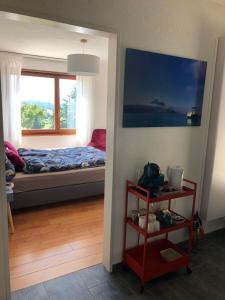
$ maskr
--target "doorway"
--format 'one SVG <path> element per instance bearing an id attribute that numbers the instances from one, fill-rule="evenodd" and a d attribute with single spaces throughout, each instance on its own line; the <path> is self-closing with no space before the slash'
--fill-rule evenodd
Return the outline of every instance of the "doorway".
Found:
<path id="1" fill-rule="evenodd" d="M 52 26 L 66 28 L 74 32 L 83 32 L 107 37 L 109 39 L 108 64 L 108 68 L 107 72 L 108 76 L 107 109 L 107 160 L 105 176 L 105 194 L 104 219 L 103 263 L 107 270 L 111 272 L 111 215 L 112 211 L 113 183 L 114 150 L 115 104 L 116 83 L 117 41 L 117 35 L 114 33 L 101 32 L 86 28 L 83 28 L 50 21 L 48 22 Z M 8 236 L 6 224 L 6 202 L 4 193 L 4 189 L 2 189 L 1 206 L 2 207 L 0 219 L 3 225 L 0 234 L 0 236 L 4 242 L 0 252 L 0 261 L 3 262 L 4 270 L 3 274 L 0 278 L 5 279 L 5 283 L 1 279 L 2 285 L 1 291 L 6 294 L 8 283 L 6 274 L 8 269 L 7 264 L 7 249 L 6 245 Z M 42 20 L 19 15 L 16 15 L 18 19 L 31 23 L 39 22 Z M 2 187 L 4 187 L 4 174 L 2 171 Z M 3 156 L 3 144 L 1 140 L 2 158 Z M 7 14 L 7 16 L 15 17 L 15 14 Z M 49 21 L 44 20 L 45 24 Z"/>

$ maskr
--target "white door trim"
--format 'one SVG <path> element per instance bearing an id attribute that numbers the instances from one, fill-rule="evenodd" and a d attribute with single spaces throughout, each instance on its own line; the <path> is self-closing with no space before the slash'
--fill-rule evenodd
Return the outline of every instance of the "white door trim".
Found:
<path id="1" fill-rule="evenodd" d="M 0 144 L 0 299 L 8 300 L 12 298 L 10 298 L 10 282 L 9 278 L 8 255 L 8 241 L 7 210 L 7 202 L 5 192 L 5 154 L 3 140 L 3 125 L 2 110 L 2 106 L 1 89 L 0 90 L 0 137 L 1 135 Z M 1 88 L 1 84 L 0 87 Z"/>
<path id="2" fill-rule="evenodd" d="M 115 35 L 109 38 L 108 53 L 108 79 L 107 114 L 107 143 L 106 147 L 107 153 L 107 159 L 105 175 L 105 182 L 104 205 L 104 232 L 103 255 L 103 264 L 110 273 L 112 270 L 112 256 L 111 258 L 112 250 L 112 210 L 114 194 L 114 185 L 115 153 L 115 141 L 116 119 L 117 119 L 116 112 L 116 103 L 115 99 L 117 99 L 117 87 L 116 83 L 118 58 L 117 52 L 118 37 Z"/>

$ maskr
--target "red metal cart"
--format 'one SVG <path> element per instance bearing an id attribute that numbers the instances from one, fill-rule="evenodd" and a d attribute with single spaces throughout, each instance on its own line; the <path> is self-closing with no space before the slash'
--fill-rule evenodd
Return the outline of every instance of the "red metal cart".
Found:
<path id="1" fill-rule="evenodd" d="M 145 282 L 169 272 L 173 271 L 181 267 L 185 267 L 188 274 L 192 272 L 189 266 L 190 255 L 192 246 L 192 227 L 195 209 L 195 205 L 197 185 L 196 183 L 186 179 L 183 179 L 185 184 L 181 190 L 174 193 L 169 193 L 165 195 L 153 198 L 150 197 L 150 191 L 139 186 L 133 182 L 128 180 L 126 184 L 126 201 L 124 227 L 124 240 L 123 263 L 130 268 L 137 274 L 141 281 L 141 287 L 140 291 L 143 292 Z M 171 212 L 184 218 L 184 222 L 173 225 L 169 227 L 163 228 L 156 232 L 148 233 L 148 223 L 150 204 L 168 200 L 168 208 Z M 131 199 L 128 198 L 130 194 L 136 196 L 137 202 L 137 209 L 139 209 L 140 201 L 145 201 L 147 210 L 146 217 L 145 228 L 142 228 L 128 216 L 128 204 Z M 188 196 L 192 197 L 192 209 L 191 218 L 188 219 L 171 210 L 171 203 L 173 199 L 183 198 Z M 182 228 L 187 228 L 189 232 L 189 237 L 188 250 L 186 251 L 182 250 L 179 246 L 173 243 L 168 239 L 169 233 Z M 181 255 L 178 259 L 168 262 L 163 259 L 160 253 L 161 250 L 172 248 Z M 131 248 L 127 248 L 127 226 L 129 226 L 137 232 L 138 237 L 136 246 Z M 149 241 L 150 238 L 155 237 L 161 235 L 165 237 L 154 241 Z M 142 243 L 140 241 L 140 235 L 144 239 Z"/>

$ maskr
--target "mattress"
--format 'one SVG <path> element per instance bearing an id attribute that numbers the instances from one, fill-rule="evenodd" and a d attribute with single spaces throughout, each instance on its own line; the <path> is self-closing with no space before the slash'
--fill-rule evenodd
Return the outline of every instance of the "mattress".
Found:
<path id="1" fill-rule="evenodd" d="M 53 188 L 66 186 L 84 184 L 88 183 L 103 182 L 105 177 L 105 166 L 101 167 L 97 167 L 78 169 L 56 172 L 52 172 L 33 174 L 26 174 L 18 172 L 13 180 L 14 185 L 14 193 L 19 193 Z"/>

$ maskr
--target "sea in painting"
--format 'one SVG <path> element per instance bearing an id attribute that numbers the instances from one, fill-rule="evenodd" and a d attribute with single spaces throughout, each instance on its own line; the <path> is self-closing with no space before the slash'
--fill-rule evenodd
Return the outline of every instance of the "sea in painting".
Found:
<path id="1" fill-rule="evenodd" d="M 202 61 L 160 54 L 132 49 L 126 49 L 126 58 L 125 75 L 124 94 L 123 127 L 164 127 L 187 126 L 201 126 L 201 121 L 202 107 L 204 91 L 205 78 L 207 63 Z"/>

